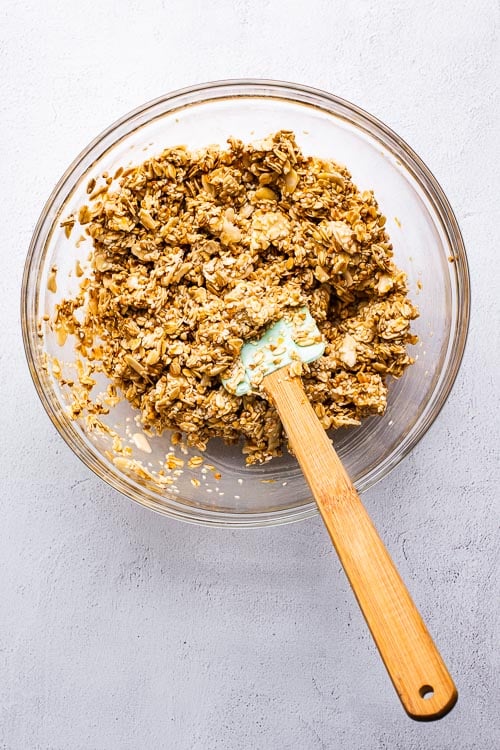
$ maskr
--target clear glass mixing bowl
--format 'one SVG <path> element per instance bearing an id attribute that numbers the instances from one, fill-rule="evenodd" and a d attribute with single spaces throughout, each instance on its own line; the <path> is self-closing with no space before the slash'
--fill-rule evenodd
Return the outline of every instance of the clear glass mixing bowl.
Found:
<path id="1" fill-rule="evenodd" d="M 189 456 L 170 444 L 170 435 L 149 439 L 153 451 L 146 456 L 131 442 L 132 455 L 152 471 L 171 450 L 185 462 L 173 485 L 165 486 L 116 466 L 109 457 L 110 437 L 89 432 L 83 421 L 72 421 L 68 415 L 68 395 L 46 365 L 46 353 L 62 360 L 75 358 L 70 340 L 61 348 L 48 328 L 39 337 L 39 326 L 44 314 L 51 315 L 57 301 L 76 291 L 79 281 L 71 272 L 77 259 L 88 255 L 89 245 L 67 240 L 59 222 L 87 200 L 86 186 L 92 177 L 114 172 L 120 165 L 137 164 L 167 147 L 185 143 L 190 149 L 216 143 L 223 145 L 230 134 L 248 142 L 283 128 L 293 130 L 304 152 L 346 164 L 359 188 L 374 190 L 394 245 L 396 263 L 408 273 L 411 298 L 419 305 L 420 317 L 413 326 L 420 339 L 412 353 L 416 361 L 400 380 L 391 382 L 386 415 L 367 419 L 360 427 L 334 432 L 333 442 L 360 493 L 387 474 L 416 444 L 431 425 L 448 396 L 460 364 L 467 336 L 470 297 L 467 258 L 457 222 L 442 189 L 417 155 L 388 127 L 353 104 L 321 91 L 294 84 L 257 80 L 211 82 L 171 93 L 136 109 L 103 132 L 77 157 L 55 187 L 36 226 L 26 263 L 22 287 L 22 327 L 26 354 L 36 389 L 53 423 L 74 452 L 101 478 L 130 498 L 154 510 L 186 521 L 231 526 L 256 526 L 295 521 L 317 513 L 295 459 L 288 455 L 261 466 L 246 467 L 240 449 L 212 441 L 204 458 L 208 467 L 187 467 Z M 129 405 L 121 404 L 110 413 L 109 424 L 123 437 L 135 414 Z M 51 266 L 58 266 L 56 295 L 46 289 Z"/>

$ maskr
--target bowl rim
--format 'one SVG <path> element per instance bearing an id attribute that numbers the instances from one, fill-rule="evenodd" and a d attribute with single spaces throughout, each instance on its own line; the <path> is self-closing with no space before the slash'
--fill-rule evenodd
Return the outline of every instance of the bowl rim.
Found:
<path id="1" fill-rule="evenodd" d="M 33 383 L 47 414 L 61 436 L 77 457 L 101 479 L 130 499 L 161 514 L 199 525 L 248 528 L 295 522 L 315 515 L 319 512 L 313 500 L 278 510 L 241 513 L 203 509 L 181 503 L 178 498 L 168 495 L 170 506 L 159 505 L 154 494 L 127 477 L 103 471 L 102 464 L 86 446 L 68 418 L 56 413 L 47 395 L 41 374 L 36 365 L 36 326 L 29 326 L 35 311 L 29 307 L 28 282 L 39 272 L 39 263 L 56 219 L 73 184 L 69 184 L 76 170 L 87 162 L 99 145 L 119 129 L 160 105 L 167 105 L 162 115 L 180 107 L 174 105 L 187 97 L 191 100 L 181 106 L 200 105 L 207 101 L 242 97 L 273 98 L 312 105 L 338 117 L 340 108 L 350 121 L 400 155 L 437 213 L 453 254 L 455 288 L 461 292 L 454 328 L 450 328 L 448 348 L 451 354 L 447 367 L 435 384 L 424 419 L 407 435 L 400 451 L 392 454 L 371 471 L 369 483 L 362 490 L 372 486 L 393 470 L 419 442 L 435 421 L 447 401 L 460 368 L 468 335 L 470 316 L 470 274 L 465 247 L 458 223 L 449 201 L 435 176 L 414 150 L 384 122 L 350 101 L 320 89 L 296 83 L 269 79 L 247 78 L 209 81 L 174 90 L 140 105 L 116 120 L 94 138 L 72 161 L 54 187 L 44 205 L 33 232 L 24 267 L 21 285 L 21 324 L 24 349 Z M 49 230 L 40 246 L 40 238 L 47 224 Z M 57 215 L 51 219 L 49 215 L 54 206 L 59 209 Z M 33 304 L 38 295 L 33 295 Z"/>

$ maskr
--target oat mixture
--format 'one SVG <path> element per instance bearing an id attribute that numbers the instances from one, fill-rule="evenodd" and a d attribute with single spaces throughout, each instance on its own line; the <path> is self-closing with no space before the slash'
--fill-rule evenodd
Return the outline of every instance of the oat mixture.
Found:
<path id="1" fill-rule="evenodd" d="M 358 424 L 364 416 L 385 412 L 387 395 L 387 376 L 399 377 L 412 361 L 406 346 L 417 342 L 409 323 L 419 314 L 407 297 L 406 275 L 393 265 L 390 239 L 372 191 L 359 192 L 345 166 L 302 154 L 291 131 L 280 131 L 261 142 L 248 145 L 230 137 L 226 151 L 213 146 L 195 154 L 182 147 L 172 148 L 136 167 L 118 171 L 118 186 L 109 179 L 97 189 L 93 179 L 89 185 L 89 203 L 64 222 L 68 236 L 76 219 L 94 241 L 90 273 L 83 278 L 80 294 L 57 305 L 53 326 L 63 340 L 68 333 L 76 336 L 78 350 L 90 364 L 90 372 L 101 369 L 111 381 L 110 394 L 121 394 L 140 411 L 143 427 L 160 435 L 167 428 L 180 431 L 188 444 L 203 450 L 213 436 L 231 443 L 241 441 L 249 465 L 279 455 L 286 440 L 275 407 L 259 393 L 238 397 L 225 390 L 220 379 L 231 374 L 244 341 L 261 336 L 269 325 L 298 308 L 307 305 L 326 342 L 325 356 L 301 369 L 305 389 L 325 429 Z"/>

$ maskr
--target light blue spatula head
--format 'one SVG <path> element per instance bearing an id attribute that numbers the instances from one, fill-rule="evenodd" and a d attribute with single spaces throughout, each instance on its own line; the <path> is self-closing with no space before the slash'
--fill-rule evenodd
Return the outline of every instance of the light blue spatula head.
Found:
<path id="1" fill-rule="evenodd" d="M 325 345 L 320 332 L 308 310 L 304 307 L 288 315 L 270 327 L 260 339 L 246 342 L 241 349 L 239 360 L 226 378 L 222 378 L 222 383 L 228 391 L 238 396 L 257 391 L 260 384 L 265 376 L 295 361 L 306 363 L 314 361 L 324 353 Z"/>

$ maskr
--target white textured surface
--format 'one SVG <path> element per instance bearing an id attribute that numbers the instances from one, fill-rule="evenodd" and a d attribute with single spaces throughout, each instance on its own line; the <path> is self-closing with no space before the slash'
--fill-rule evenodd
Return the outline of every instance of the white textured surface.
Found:
<path id="1" fill-rule="evenodd" d="M 500 12 L 497 0 L 394 2 L 227 0 L 126 1 L 5 0 L 0 7 L 0 264 L 1 375 L 0 486 L 0 749 L 5 750 L 194 750 L 433 749 L 486 750 L 500 745 L 498 631 L 498 460 L 499 312 L 498 297 Z M 456 386 L 436 424 L 409 458 L 364 498 L 459 686 L 459 703 L 448 717 L 429 726 L 412 723 L 401 710 L 319 520 L 253 532 L 202 529 L 173 522 L 131 504 L 90 474 L 58 437 L 38 402 L 26 368 L 20 338 L 18 302 L 22 266 L 32 230 L 50 190 L 70 161 L 95 134 L 134 106 L 169 90 L 204 80 L 243 76 L 283 78 L 321 87 L 352 100 L 387 122 L 417 150 L 440 180 L 456 212 L 469 253 L 473 285 L 473 314 L 468 349 Z"/>

